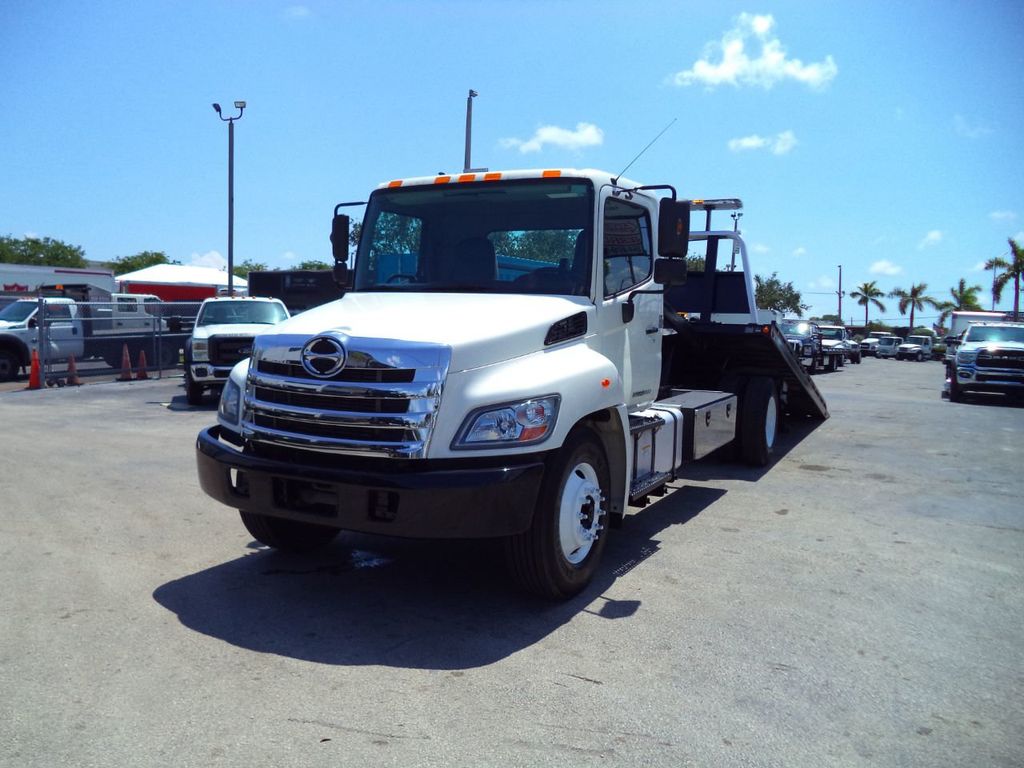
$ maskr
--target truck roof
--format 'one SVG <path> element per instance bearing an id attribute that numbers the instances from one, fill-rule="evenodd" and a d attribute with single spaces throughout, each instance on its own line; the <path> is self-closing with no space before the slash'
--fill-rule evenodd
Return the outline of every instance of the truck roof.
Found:
<path id="1" fill-rule="evenodd" d="M 588 179 L 598 186 L 615 183 L 618 187 L 631 188 L 642 186 L 638 182 L 596 169 L 556 168 L 547 169 L 529 169 L 467 172 L 451 174 L 442 173 L 432 176 L 411 177 L 383 182 L 378 185 L 378 189 L 445 184 L 451 184 L 477 182 L 489 182 L 507 180 L 549 179 L 562 177 Z"/>

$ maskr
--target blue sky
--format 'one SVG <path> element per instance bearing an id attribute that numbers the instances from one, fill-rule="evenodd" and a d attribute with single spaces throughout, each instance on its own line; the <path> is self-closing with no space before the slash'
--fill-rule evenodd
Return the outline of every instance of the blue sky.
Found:
<path id="1" fill-rule="evenodd" d="M 209 105 L 244 99 L 249 104 L 235 131 L 235 256 L 285 268 L 305 259 L 329 260 L 329 219 L 335 202 L 362 199 L 382 180 L 462 169 L 466 91 L 474 89 L 473 165 L 495 169 L 571 166 L 619 171 L 674 118 L 676 122 L 626 174 L 643 183 L 672 183 L 684 197 L 741 197 L 747 209 L 741 222 L 755 272 L 794 282 L 814 314 L 835 311 L 840 263 L 844 290 L 873 279 L 886 291 L 924 281 L 940 300 L 961 277 L 983 286 L 986 308 L 993 274 L 979 269 L 984 260 L 1007 253 L 1007 237 L 1024 238 L 1024 46 L 1024 2 L 1001 2 L 633 2 L 591 0 L 307 2 L 217 1 L 136 2 L 4 0 L 0 13 L 0 234 L 49 236 L 82 246 L 90 259 L 102 260 L 157 249 L 184 263 L 225 264 L 227 130 Z M 843 318 L 863 319 L 862 310 L 846 298 Z M 894 301 L 883 317 L 898 320 Z"/>

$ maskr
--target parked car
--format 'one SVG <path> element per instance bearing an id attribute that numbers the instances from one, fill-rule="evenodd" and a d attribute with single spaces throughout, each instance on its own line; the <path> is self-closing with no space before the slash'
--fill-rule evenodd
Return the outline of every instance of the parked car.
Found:
<path id="1" fill-rule="evenodd" d="M 879 358 L 896 358 L 899 345 L 903 343 L 903 338 L 896 336 L 887 336 L 879 339 L 875 354 Z"/>
<path id="2" fill-rule="evenodd" d="M 794 354 L 800 359 L 801 363 L 808 371 L 813 372 L 818 366 L 824 366 L 824 359 L 821 333 L 817 323 L 795 319 L 783 319 L 780 328 Z"/>

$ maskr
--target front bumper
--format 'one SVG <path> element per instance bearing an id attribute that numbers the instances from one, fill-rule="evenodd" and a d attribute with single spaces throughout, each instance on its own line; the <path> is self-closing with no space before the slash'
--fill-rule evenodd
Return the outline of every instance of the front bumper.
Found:
<path id="1" fill-rule="evenodd" d="M 492 462 L 457 461 L 431 462 L 429 469 L 407 469 L 409 462 L 388 472 L 385 459 L 370 468 L 327 467 L 253 456 L 230 447 L 220 440 L 221 426 L 212 426 L 199 433 L 196 446 L 197 470 L 202 490 L 218 501 L 244 511 L 361 532 L 416 538 L 480 538 L 506 536 L 523 532 L 529 527 L 544 471 L 543 455 L 537 454 L 512 464 L 496 465 Z M 338 457 L 339 462 L 351 461 L 351 457 Z"/>
<path id="2" fill-rule="evenodd" d="M 215 365 L 205 362 L 190 364 L 190 376 L 193 381 L 208 386 L 223 386 L 226 382 L 234 365 Z"/>
<path id="3" fill-rule="evenodd" d="M 961 389 L 968 389 L 974 391 L 1009 392 L 1017 392 L 1024 391 L 1024 371 L 1011 369 L 978 368 L 974 366 L 968 365 L 966 366 L 958 366 L 956 370 L 957 383 Z"/>

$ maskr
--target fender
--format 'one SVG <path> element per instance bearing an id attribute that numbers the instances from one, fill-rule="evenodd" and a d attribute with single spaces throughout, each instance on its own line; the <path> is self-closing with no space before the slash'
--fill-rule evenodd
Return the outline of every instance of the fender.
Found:
<path id="1" fill-rule="evenodd" d="M 20 337 L 10 334 L 4 333 L 0 333 L 0 350 L 6 350 L 14 353 L 18 359 L 19 363 L 23 366 L 29 365 L 31 360 L 31 354 L 28 347 Z"/>

